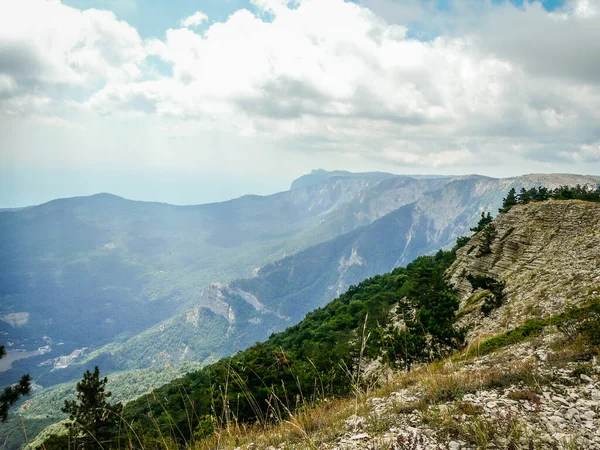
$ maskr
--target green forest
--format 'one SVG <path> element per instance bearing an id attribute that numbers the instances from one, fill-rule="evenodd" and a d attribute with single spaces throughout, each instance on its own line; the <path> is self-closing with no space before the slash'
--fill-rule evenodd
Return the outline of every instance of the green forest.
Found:
<path id="1" fill-rule="evenodd" d="M 173 441 L 188 442 L 207 436 L 217 427 L 231 422 L 266 423 L 281 420 L 293 411 L 319 399 L 349 394 L 363 382 L 360 365 L 365 359 L 380 356 L 393 365 L 407 367 L 418 361 L 429 361 L 446 354 L 463 344 L 463 331 L 454 327 L 455 313 L 460 303 L 444 279 L 444 272 L 455 259 L 455 248 L 450 251 L 440 251 L 433 256 L 420 257 L 406 267 L 365 280 L 326 306 L 311 313 L 301 322 L 237 354 L 181 378 L 125 405 L 121 417 L 106 421 L 113 440 L 144 436 L 143 448 L 152 448 L 167 437 Z M 44 443 L 46 450 L 66 445 L 66 436 L 53 436 Z M 401 332 L 389 326 L 394 316 L 403 318 L 407 326 Z"/>
<path id="2" fill-rule="evenodd" d="M 510 189 L 507 195 L 503 200 L 503 204 L 499 211 L 501 213 L 507 212 L 514 206 L 518 204 L 527 204 L 533 202 L 539 202 L 551 199 L 558 200 L 579 200 L 591 202 L 600 202 L 600 185 L 593 187 L 585 185 L 583 186 L 579 185 L 573 186 L 562 185 L 554 189 L 549 189 L 543 186 L 536 188 L 527 189 L 523 187 L 518 194 L 514 188 Z"/>
<path id="3" fill-rule="evenodd" d="M 146 430 L 156 430 L 175 439 L 188 441 L 210 433 L 214 425 L 234 421 L 267 422 L 279 418 L 309 402 L 332 395 L 343 395 L 352 392 L 353 383 L 360 382 L 359 367 L 362 358 L 384 356 L 395 363 L 405 364 L 429 360 L 446 353 L 462 343 L 462 332 L 453 328 L 454 314 L 458 307 L 458 300 L 444 281 L 443 274 L 455 258 L 455 251 L 440 252 L 433 256 L 420 257 L 405 268 L 399 268 L 387 274 L 375 276 L 355 286 L 325 307 L 311 313 L 300 323 L 238 354 L 189 375 L 127 405 L 124 411 L 126 420 Z M 414 312 L 402 334 L 387 327 L 393 314 L 406 314 L 409 310 Z"/>

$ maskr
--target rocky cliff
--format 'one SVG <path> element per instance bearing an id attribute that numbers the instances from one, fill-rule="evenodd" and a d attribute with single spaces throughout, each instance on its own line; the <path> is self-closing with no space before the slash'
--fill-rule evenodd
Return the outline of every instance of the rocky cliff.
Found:
<path id="1" fill-rule="evenodd" d="M 479 251 L 485 238 L 482 232 L 474 236 L 468 245 L 457 251 L 457 259 L 448 272 L 450 281 L 457 289 L 462 299 L 462 324 L 471 326 L 470 337 L 495 334 L 514 327 L 533 317 L 547 317 L 562 312 L 567 308 L 576 307 L 587 301 L 590 296 L 600 292 L 600 204 L 577 201 L 550 201 L 546 202 L 518 205 L 505 214 L 500 215 L 494 224 L 498 233 L 491 246 L 491 253 L 480 256 Z M 505 284 L 501 306 L 485 316 L 479 308 L 486 295 L 485 288 L 474 289 L 468 279 L 468 275 L 488 277 Z"/>

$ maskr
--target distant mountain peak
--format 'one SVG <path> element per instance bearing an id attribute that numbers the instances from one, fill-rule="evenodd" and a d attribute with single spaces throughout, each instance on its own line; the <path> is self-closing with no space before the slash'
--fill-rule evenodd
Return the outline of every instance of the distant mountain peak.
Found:
<path id="1" fill-rule="evenodd" d="M 322 169 L 313 169 L 310 173 L 302 176 L 293 181 L 291 185 L 290 190 L 310 187 L 319 185 L 333 178 L 362 179 L 366 181 L 374 181 L 376 182 L 395 177 L 398 175 L 382 172 L 360 172 L 356 173 L 342 170 L 329 171 Z"/>

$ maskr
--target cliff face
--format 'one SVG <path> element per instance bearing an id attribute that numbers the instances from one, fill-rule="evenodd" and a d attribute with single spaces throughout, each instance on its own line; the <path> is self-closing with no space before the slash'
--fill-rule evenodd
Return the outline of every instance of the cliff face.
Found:
<path id="1" fill-rule="evenodd" d="M 516 206 L 507 213 L 500 215 L 494 223 L 498 234 L 491 244 L 491 253 L 479 257 L 479 250 L 484 240 L 482 231 L 474 236 L 468 245 L 458 251 L 457 259 L 448 272 L 450 282 L 457 288 L 461 300 L 462 324 L 471 326 L 470 337 L 495 334 L 516 326 L 529 318 L 550 316 L 583 303 L 600 290 L 600 204 L 576 201 L 551 201 Z M 482 289 L 474 290 L 466 275 L 486 276 L 505 283 L 503 304 L 486 317 L 481 312 Z"/>

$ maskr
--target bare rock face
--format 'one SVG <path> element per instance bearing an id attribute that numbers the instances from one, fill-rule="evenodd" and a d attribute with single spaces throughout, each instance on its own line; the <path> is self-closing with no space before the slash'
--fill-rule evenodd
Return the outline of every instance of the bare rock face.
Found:
<path id="1" fill-rule="evenodd" d="M 450 283 L 455 286 L 461 299 L 461 324 L 470 326 L 470 339 L 499 333 L 516 326 L 531 318 L 549 316 L 584 303 L 600 291 L 600 204 L 577 201 L 550 201 L 515 206 L 508 213 L 500 215 L 494 223 L 498 234 L 491 244 L 491 253 L 481 256 L 479 251 L 484 241 L 482 231 L 474 236 L 466 246 L 458 250 L 457 259 L 448 271 Z M 486 317 L 481 311 L 481 303 L 486 294 L 480 289 L 475 291 L 467 278 L 468 274 L 486 276 L 505 284 L 502 306 L 494 310 Z"/>

